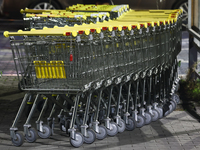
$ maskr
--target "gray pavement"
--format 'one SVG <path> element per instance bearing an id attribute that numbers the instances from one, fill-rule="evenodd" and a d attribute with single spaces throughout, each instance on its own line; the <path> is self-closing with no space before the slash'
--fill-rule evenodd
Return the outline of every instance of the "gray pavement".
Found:
<path id="1" fill-rule="evenodd" d="M 122 133 L 118 134 L 114 137 L 107 137 L 103 140 L 97 140 L 92 144 L 83 144 L 83 146 L 76 149 L 81 149 L 122 150 L 168 150 L 166 149 L 175 150 L 200 150 L 200 125 L 198 121 L 190 116 L 187 112 L 179 109 L 173 112 L 168 116 L 141 128 L 137 128 L 133 131 L 126 131 Z M 17 147 L 13 146 L 10 139 L 9 128 L 11 126 L 20 104 L 22 100 L 25 93 L 18 90 L 17 86 L 18 82 L 14 65 L 12 58 L 11 51 L 8 38 L 4 38 L 1 33 L 0 38 L 0 69 L 3 73 L 0 79 L 0 150 L 33 149 L 75 149 L 70 145 L 69 138 L 63 132 L 59 130 L 58 124 L 56 124 L 55 129 L 55 134 L 48 139 L 38 139 L 35 143 L 31 143 L 25 142 L 21 147 Z M 182 64 L 179 71 L 180 76 L 185 76 L 188 65 L 188 39 L 187 33 L 183 32 L 182 50 L 178 57 Z M 18 125 L 20 131 L 22 131 L 23 124 L 25 120 L 25 116 L 23 116 Z M 35 125 L 35 120 L 37 115 L 37 111 L 33 118 L 32 122 L 33 128 Z M 198 108 L 197 112 L 200 112 L 200 109 Z"/>
<path id="2" fill-rule="evenodd" d="M 181 51 L 177 57 L 179 62 L 180 61 L 181 62 L 181 66 L 178 69 L 179 76 L 185 78 L 186 74 L 187 74 L 189 61 L 188 59 L 189 55 L 189 35 L 187 31 L 183 31 L 185 32 L 182 32 L 182 47 Z"/>
<path id="3" fill-rule="evenodd" d="M 175 150 L 196 150 L 200 149 L 200 125 L 198 121 L 197 121 L 184 111 L 175 111 L 166 117 L 152 123 L 141 128 L 137 128 L 132 131 L 126 131 L 117 135 L 113 137 L 107 137 L 103 140 L 97 140 L 92 144 L 83 144 L 83 146 L 76 149 L 90 149 L 113 150 L 168 150 L 166 149 Z M 64 132 L 60 131 L 58 124 L 56 124 L 55 129 L 55 134 L 48 139 L 40 139 L 39 137 L 35 143 L 30 143 L 26 142 L 20 147 L 16 147 L 12 145 L 10 138 L 9 131 L 9 127 L 10 127 L 18 109 L 24 94 L 17 90 L 17 82 L 16 77 L 6 77 L 4 76 L 0 78 L 0 87 L 7 88 L 8 92 L 1 92 L 6 90 L 1 90 L 0 97 L 0 149 L 4 150 L 21 149 L 19 150 L 32 149 L 38 149 L 42 150 L 49 149 L 75 149 L 70 144 L 69 139 Z M 23 124 L 25 121 L 25 117 L 22 118 L 18 125 L 20 131 L 22 131 Z M 35 125 L 35 121 L 37 118 L 37 112 L 36 112 L 31 123 L 34 128 Z"/>

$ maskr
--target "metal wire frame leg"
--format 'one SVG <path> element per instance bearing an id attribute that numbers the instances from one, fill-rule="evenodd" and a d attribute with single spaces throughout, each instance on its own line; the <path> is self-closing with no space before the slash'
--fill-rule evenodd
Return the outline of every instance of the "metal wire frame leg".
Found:
<path id="1" fill-rule="evenodd" d="M 167 93 L 167 86 L 166 75 L 167 71 L 166 70 L 168 69 L 163 69 L 161 79 L 163 81 L 161 87 L 162 85 L 162 93 L 163 99 L 167 100 L 164 98 L 168 98 Z"/>
<path id="2" fill-rule="evenodd" d="M 55 102 L 52 108 L 48 118 L 47 119 L 48 126 L 51 128 L 51 133 L 53 136 L 54 132 L 55 118 L 53 116 L 55 113 L 56 109 L 56 105 Z M 56 101 L 59 101 L 60 96 L 58 94 L 56 97 Z"/>
<path id="3" fill-rule="evenodd" d="M 125 109 L 125 113 L 123 114 L 123 118 L 125 122 L 125 124 L 126 124 L 130 123 L 128 122 L 128 118 L 130 115 L 131 114 L 127 111 L 129 111 L 130 103 L 131 93 L 130 95 L 131 85 L 131 81 L 129 81 L 128 84 L 127 97 L 127 99 Z"/>
<path id="4" fill-rule="evenodd" d="M 147 77 L 147 93 L 148 91 L 147 96 L 148 98 L 146 104 L 148 105 L 146 106 L 151 105 L 151 101 L 152 87 L 152 76 L 151 75 Z"/>
<path id="5" fill-rule="evenodd" d="M 99 125 L 98 127 L 99 122 L 98 119 L 99 115 L 100 107 L 102 96 L 103 89 L 102 87 L 99 91 L 98 99 L 98 103 L 96 109 L 94 117 L 92 124 L 93 130 L 97 133 L 99 133 Z"/>
<path id="6" fill-rule="evenodd" d="M 112 83 L 108 89 L 107 87 L 108 93 L 108 104 L 105 105 L 108 105 L 104 107 L 106 108 L 106 113 L 104 121 L 107 132 L 107 135 L 111 136 L 115 136 L 118 132 L 118 126 L 114 121 L 113 123 L 113 118 L 110 118 L 111 115 L 113 115 L 113 112 L 111 112 L 111 102 L 112 100 L 115 107 L 116 105 L 116 101 L 114 96 L 113 95 L 113 90 L 114 86 Z"/>
<path id="7" fill-rule="evenodd" d="M 46 110 L 49 99 L 47 97 L 45 101 L 45 102 L 39 116 L 36 122 L 36 127 L 39 132 L 43 132 L 43 121 L 40 119 L 43 118 L 44 114 Z"/>
<path id="8" fill-rule="evenodd" d="M 152 122 L 152 116 L 151 112 L 147 111 L 149 110 L 145 111 L 146 110 L 145 105 L 146 107 L 145 94 L 146 81 L 147 83 L 146 79 L 147 80 L 146 78 L 148 77 L 143 77 L 145 78 L 141 79 L 142 85 L 141 84 L 142 88 L 141 102 L 140 115 L 141 115 L 145 117 L 145 124 L 148 124 Z"/>
<path id="9" fill-rule="evenodd" d="M 153 103 L 152 100 L 152 88 L 153 80 L 152 82 L 153 78 L 151 73 L 147 78 L 147 82 L 148 90 L 147 89 L 148 93 L 147 94 L 148 98 L 146 108 L 147 106 L 147 112 L 149 112 L 152 116 L 152 121 L 154 121 L 158 120 L 161 115 L 161 111 L 160 113 L 157 107 L 156 104 Z M 154 106 L 154 107 L 151 105 L 156 105 Z"/>
<path id="10" fill-rule="evenodd" d="M 158 81 L 156 84 L 158 88 L 158 95 L 159 101 L 161 104 L 164 97 L 162 91 L 163 86 L 161 85 L 163 85 L 162 81 L 163 83 L 162 77 L 163 77 L 162 73 L 163 74 L 160 68 L 159 71 L 157 72 L 159 72 L 157 77 L 157 81 Z"/>
<path id="11" fill-rule="evenodd" d="M 121 94 L 122 90 L 123 83 L 120 83 L 119 86 L 119 93 L 117 103 L 115 116 L 114 117 L 116 120 L 117 125 L 122 126 L 121 120 L 121 116 L 119 114 L 119 110 L 121 98 L 121 96 L 122 92 Z"/>
<path id="12" fill-rule="evenodd" d="M 80 97 L 82 94 L 83 93 L 79 93 L 76 95 L 74 107 L 72 115 L 72 118 L 70 124 L 70 128 L 68 130 L 69 134 L 70 132 L 70 137 L 75 140 L 77 140 L 75 134 L 76 129 L 75 128 L 74 126 L 75 124 L 77 114 L 78 106 L 80 98 Z"/>
<path id="13" fill-rule="evenodd" d="M 83 135 L 83 136 L 87 137 L 88 136 L 87 131 L 88 126 L 87 123 L 89 111 L 90 106 L 91 98 L 93 91 L 92 90 L 88 93 L 87 98 L 86 106 L 84 116 L 82 125 L 81 126 L 81 132 Z"/>
<path id="14" fill-rule="evenodd" d="M 129 110 L 133 110 L 133 99 L 131 94 L 131 90 L 132 82 L 133 81 L 129 80 L 128 79 L 127 84 L 123 85 L 126 87 L 127 93 L 127 98 L 125 102 L 124 103 L 124 113 L 121 115 L 123 115 L 123 119 L 126 127 L 125 126 L 126 130 L 131 131 L 135 129 L 136 127 L 136 123 L 135 119 L 131 116 L 130 115 Z M 132 106 L 130 108 L 130 103 L 132 102 Z"/>
<path id="15" fill-rule="evenodd" d="M 138 115 L 137 106 L 138 94 L 139 84 L 139 80 L 138 79 L 132 84 L 134 84 L 135 92 L 133 99 L 132 98 L 132 103 L 134 108 L 132 112 L 132 116 L 136 122 L 137 120 L 137 113 Z"/>
<path id="16" fill-rule="evenodd" d="M 145 102 L 145 88 L 146 82 L 146 78 L 145 76 L 142 80 L 141 78 L 141 84 L 142 82 L 141 87 L 142 88 L 141 91 L 142 91 L 141 95 L 141 99 L 140 104 L 141 106 L 139 110 L 140 112 L 139 113 L 143 116 L 145 116 L 145 107 L 144 109 Z"/>
<path id="17" fill-rule="evenodd" d="M 30 121 L 33 115 L 37 105 L 38 99 L 38 97 L 41 95 L 37 94 L 34 102 L 32 106 L 31 110 L 27 119 L 24 125 L 24 132 L 25 136 L 28 135 L 26 136 L 30 136 L 30 133 L 29 129 L 31 128 L 31 124 L 29 124 Z"/>
<path id="18" fill-rule="evenodd" d="M 22 113 L 23 113 L 27 102 L 29 97 L 31 94 L 32 93 L 26 93 L 21 104 L 16 116 L 14 121 L 13 122 L 13 123 L 10 129 L 10 134 L 12 139 L 16 140 L 17 139 L 16 134 L 15 134 L 18 129 L 17 127 L 16 127 L 18 122 L 21 117 Z"/>
<path id="19" fill-rule="evenodd" d="M 147 82 L 147 99 L 146 104 L 147 112 L 151 113 L 152 114 L 151 98 L 151 93 L 152 95 L 151 91 L 152 93 L 152 76 L 151 75 L 146 77 L 147 79 L 146 78 Z"/>
<path id="20" fill-rule="evenodd" d="M 153 109 L 155 109 L 160 111 L 160 115 L 159 118 L 162 118 L 163 114 L 162 116 L 163 112 L 162 114 L 162 110 L 158 105 L 159 103 L 157 101 L 157 93 L 158 91 L 156 87 L 157 83 L 157 77 L 158 75 L 157 74 L 153 74 L 152 77 L 152 89 L 153 93 L 151 94 L 153 94 L 152 103 Z"/>
<path id="21" fill-rule="evenodd" d="M 173 77 L 172 75 L 173 79 L 173 89 L 172 93 L 176 92 L 178 89 L 179 84 L 178 86 L 180 78 L 178 76 L 178 62 L 176 57 L 175 60 L 173 67 Z"/>
<path id="22" fill-rule="evenodd" d="M 74 98 L 70 97 L 74 95 L 65 96 L 67 95 L 64 94 L 59 95 L 60 98 L 58 99 L 63 100 L 65 101 L 62 101 L 63 105 L 65 108 L 65 110 L 63 109 L 62 108 L 58 116 L 59 120 L 59 124 L 60 128 L 61 131 L 65 131 L 68 136 L 71 134 L 68 131 L 70 125 L 72 114 L 71 108 L 73 108 L 74 104 L 73 100 L 72 99 Z M 77 123 L 77 119 L 79 121 L 76 117 L 76 123 L 79 124 L 81 123 Z"/>
<path id="23" fill-rule="evenodd" d="M 115 86 L 111 85 L 110 88 L 109 96 L 108 100 L 108 104 L 107 109 L 105 121 L 105 125 L 107 129 L 111 129 L 110 123 L 111 119 L 109 118 L 110 114 L 111 103 L 113 88 Z"/>

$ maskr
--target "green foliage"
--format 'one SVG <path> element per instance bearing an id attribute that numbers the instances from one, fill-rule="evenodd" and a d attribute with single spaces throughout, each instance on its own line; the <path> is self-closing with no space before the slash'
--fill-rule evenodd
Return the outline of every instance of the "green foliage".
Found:
<path id="1" fill-rule="evenodd" d="M 199 78 L 195 79 L 193 77 L 195 70 L 196 72 L 197 63 L 195 63 L 193 67 L 194 68 L 190 68 L 187 73 L 186 79 L 184 80 L 182 80 L 182 85 L 184 85 L 184 89 L 186 90 L 183 90 L 187 93 L 184 93 L 188 96 L 186 97 L 191 99 L 191 100 L 200 102 L 200 80 Z"/>
<path id="2" fill-rule="evenodd" d="M 181 67 L 181 61 L 178 62 L 178 67 Z"/>
<path id="3" fill-rule="evenodd" d="M 200 95 L 200 82 L 198 81 L 194 82 L 193 84 L 189 84 L 190 91 L 188 91 L 192 98 L 195 99 L 199 99 Z"/>
<path id="4" fill-rule="evenodd" d="M 185 95 L 187 96 L 187 99 L 189 99 L 193 101 L 199 101 L 200 103 L 200 81 L 194 80 L 196 81 L 192 81 L 182 80 L 180 84 L 183 86 L 184 86 Z"/>

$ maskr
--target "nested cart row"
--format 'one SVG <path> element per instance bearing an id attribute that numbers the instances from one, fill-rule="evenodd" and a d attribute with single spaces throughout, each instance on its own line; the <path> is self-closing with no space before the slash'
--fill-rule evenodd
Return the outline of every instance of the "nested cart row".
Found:
<path id="1" fill-rule="evenodd" d="M 112 20 L 116 20 L 116 19 L 120 21 L 126 22 L 131 20 L 131 22 L 139 22 L 137 21 L 144 22 L 148 22 L 157 21 L 162 19 L 167 21 L 173 19 L 171 18 L 176 18 L 176 12 L 179 10 L 170 11 L 172 10 L 150 10 L 146 11 L 134 10 L 129 10 L 128 7 L 124 7 L 127 5 L 120 5 L 120 7 L 108 6 L 103 6 L 107 8 L 108 9 L 103 9 L 99 8 L 95 5 L 91 5 L 82 7 L 79 7 L 83 5 L 78 5 L 77 7 L 73 6 L 76 8 L 76 11 L 68 10 L 34 10 L 30 9 L 20 10 L 23 15 L 25 30 L 29 30 L 33 28 L 37 29 L 41 29 L 45 27 L 53 28 L 55 26 L 63 27 L 64 26 L 70 26 L 86 24 L 95 23 Z M 81 10 L 86 7 L 96 7 L 96 9 L 92 11 L 84 11 L 80 12 L 80 8 L 82 9 Z M 111 11 L 112 13 L 114 9 L 115 11 L 113 12 L 119 12 L 123 15 L 120 15 L 114 18 L 111 17 Z M 124 8 L 123 11 L 120 9 Z M 114 7 L 115 9 L 112 8 Z"/>
<path id="2" fill-rule="evenodd" d="M 128 11 L 129 8 L 128 5 L 85 5 L 79 4 L 76 6 L 72 6 L 65 10 L 35 10 L 26 8 L 24 11 L 23 9 L 20 11 L 23 15 L 24 22 L 25 28 L 26 30 L 30 30 L 32 28 L 41 29 L 44 27 L 64 26 L 68 25 L 69 26 L 80 25 L 84 23 L 88 24 L 93 23 L 101 22 L 115 19 L 119 17 L 123 14 Z M 90 8 L 95 8 L 93 9 Z"/>
<path id="3" fill-rule="evenodd" d="M 52 28 L 55 26 L 63 27 L 64 26 L 70 26 L 86 24 L 101 22 L 110 20 L 109 19 L 109 13 L 105 12 L 98 13 L 94 13 L 82 12 L 83 13 L 77 12 L 73 13 L 71 12 L 57 13 L 60 11 L 56 12 L 54 11 L 50 13 L 34 14 L 33 13 L 24 15 L 24 21 L 25 29 L 28 30 L 32 29 L 33 28 L 37 29 L 41 29 L 45 27 L 49 27 Z"/>
<path id="4" fill-rule="evenodd" d="M 179 98 L 176 92 L 178 84 L 177 61 L 177 56 L 180 51 L 181 33 L 181 17 L 182 13 L 180 10 L 162 11 L 142 11 L 140 20 L 138 12 L 130 10 L 116 20 L 94 24 L 84 24 L 79 26 L 67 27 L 44 28 L 39 30 L 33 29 L 31 31 L 3 32 L 6 37 L 10 36 L 10 41 L 12 48 L 14 60 L 20 83 L 23 90 L 27 91 L 11 128 L 10 131 L 13 144 L 20 147 L 24 141 L 24 136 L 28 142 L 35 142 L 37 133 L 41 138 L 47 138 L 54 134 L 55 118 L 58 117 L 60 129 L 70 135 L 70 142 L 72 146 L 79 147 L 84 143 L 92 144 L 96 139 L 103 140 L 107 135 L 113 136 L 126 130 L 131 131 L 157 120 L 169 114 L 176 108 Z M 21 115 L 25 108 L 27 102 L 34 102 L 24 126 L 24 135 L 18 132 L 17 124 Z M 40 96 L 45 99 L 39 116 L 36 122 L 36 131 L 30 123 L 37 105 L 41 100 Z M 45 110 L 49 102 L 53 103 L 50 113 L 47 119 L 47 124 L 44 123 L 44 118 Z M 24 36 L 20 40 L 16 36 Z"/>

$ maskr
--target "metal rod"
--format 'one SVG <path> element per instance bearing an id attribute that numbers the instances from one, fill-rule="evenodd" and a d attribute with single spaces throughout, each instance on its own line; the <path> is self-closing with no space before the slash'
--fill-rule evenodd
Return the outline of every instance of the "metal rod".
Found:
<path id="1" fill-rule="evenodd" d="M 19 120 L 19 119 L 24 111 L 24 109 L 26 105 L 28 98 L 30 95 L 30 93 L 26 93 L 21 104 L 16 116 L 14 121 L 13 122 L 13 123 L 11 127 L 12 128 L 16 127 Z"/>

